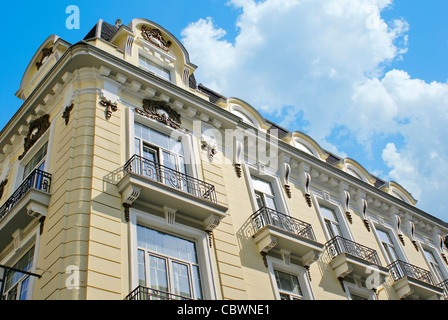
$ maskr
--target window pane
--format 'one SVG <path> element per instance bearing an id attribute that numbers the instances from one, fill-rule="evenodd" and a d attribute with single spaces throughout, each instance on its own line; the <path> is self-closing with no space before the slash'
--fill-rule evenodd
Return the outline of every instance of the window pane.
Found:
<path id="1" fill-rule="evenodd" d="M 334 210 L 330 209 L 326 207 L 321 206 L 320 209 L 321 215 L 322 213 L 323 218 L 325 218 L 331 221 L 337 222 L 338 221 L 335 215 Z"/>
<path id="2" fill-rule="evenodd" d="M 150 287 L 154 289 L 163 291 L 168 292 L 167 271 L 166 264 L 166 260 L 161 258 L 150 255 L 149 264 L 150 274 Z"/>
<path id="3" fill-rule="evenodd" d="M 173 262 L 173 284 L 174 294 L 180 295 L 186 297 L 191 297 L 190 283 L 189 278 L 188 269 L 187 265 L 182 264 L 175 262 Z"/>
<path id="4" fill-rule="evenodd" d="M 146 286 L 146 278 L 145 263 L 144 256 L 145 254 L 143 250 L 138 250 L 138 273 L 139 285 Z"/>
<path id="5" fill-rule="evenodd" d="M 274 272 L 277 284 L 279 290 L 284 292 L 288 292 L 292 294 L 298 295 L 302 296 L 302 293 L 298 280 L 297 276 L 292 275 L 282 272 L 275 270 L 274 271 Z"/>
<path id="6" fill-rule="evenodd" d="M 37 167 L 39 166 L 45 157 L 47 152 L 47 148 L 48 142 L 46 142 L 42 148 L 33 156 L 33 158 L 28 161 L 24 168 L 23 178 L 21 179 L 24 179 Z"/>
<path id="7" fill-rule="evenodd" d="M 273 193 L 272 188 L 270 183 L 268 182 L 252 176 L 252 178 L 254 190 L 256 190 L 269 195 L 273 196 Z"/>
<path id="8" fill-rule="evenodd" d="M 275 210 L 277 209 L 276 206 L 274 199 L 265 195 L 265 198 L 266 206 L 271 209 Z"/>
<path id="9" fill-rule="evenodd" d="M 200 299 L 204 298 L 202 296 L 201 282 L 200 278 L 199 269 L 197 266 L 193 266 L 193 278 L 195 293 L 195 297 L 196 299 Z"/>

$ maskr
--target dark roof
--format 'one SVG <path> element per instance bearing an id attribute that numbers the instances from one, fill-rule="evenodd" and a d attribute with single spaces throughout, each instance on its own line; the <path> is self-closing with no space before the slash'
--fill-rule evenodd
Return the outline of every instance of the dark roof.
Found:
<path id="1" fill-rule="evenodd" d="M 200 83 L 197 88 L 200 91 L 208 95 L 209 97 L 209 101 L 213 103 L 217 102 L 219 99 L 223 99 L 226 100 L 226 97 L 225 97 L 218 93 L 206 87 L 202 84 Z"/>
<path id="2" fill-rule="evenodd" d="M 289 131 L 281 127 L 273 122 L 269 120 L 265 119 L 267 123 L 271 125 L 269 129 L 268 128 L 268 133 L 271 134 L 272 130 L 277 130 L 277 138 L 281 139 L 285 137 L 289 132 Z"/>
<path id="3" fill-rule="evenodd" d="M 101 38 L 107 41 L 109 41 L 113 36 L 119 28 L 119 27 L 110 24 L 101 20 L 89 31 L 89 32 L 84 38 L 83 40 L 87 40 L 93 38 L 94 38 L 98 35 Z"/>

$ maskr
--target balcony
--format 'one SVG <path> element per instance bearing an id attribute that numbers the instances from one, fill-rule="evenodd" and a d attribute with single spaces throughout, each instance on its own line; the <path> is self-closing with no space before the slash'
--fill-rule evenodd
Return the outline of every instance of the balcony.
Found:
<path id="1" fill-rule="evenodd" d="M 400 260 L 397 260 L 388 266 L 391 276 L 394 282 L 393 287 L 397 293 L 400 299 L 404 299 L 410 295 L 414 295 L 423 300 L 436 299 L 440 299 L 444 293 L 444 288 L 441 286 L 436 284 L 433 277 L 429 271 Z"/>
<path id="2" fill-rule="evenodd" d="M 211 231 L 225 215 L 228 208 L 218 203 L 215 187 L 210 184 L 140 156 L 134 155 L 127 161 L 122 170 L 123 175 L 117 184 L 118 190 L 122 195 L 123 203 L 131 205 L 136 199 L 159 207 L 166 213 L 164 214 L 178 217 L 178 215 L 191 222 L 197 222 L 206 230 Z"/>
<path id="3" fill-rule="evenodd" d="M 143 286 L 139 286 L 124 298 L 126 300 L 145 300 L 143 301 L 150 300 L 195 300 L 191 298 L 155 289 L 149 288 Z"/>
<path id="4" fill-rule="evenodd" d="M 311 225 L 307 223 L 294 218 L 267 207 L 263 207 L 257 211 L 249 218 L 253 229 L 253 237 L 260 253 L 268 253 L 271 249 L 275 248 L 284 252 L 288 252 L 301 262 L 302 266 L 308 266 L 317 259 L 319 255 L 323 250 L 323 245 L 317 242 Z"/>
<path id="5" fill-rule="evenodd" d="M 335 272 L 338 278 L 342 278 L 351 273 L 355 274 L 364 278 L 367 278 L 372 272 L 372 268 L 379 272 L 381 278 L 380 283 L 382 283 L 388 275 L 388 270 L 382 266 L 376 251 L 372 249 L 352 241 L 339 236 L 337 236 L 326 243 L 326 252 L 328 253 L 330 260 L 330 265 Z"/>
<path id="6" fill-rule="evenodd" d="M 6 201 L 0 208 L 0 252 L 12 239 L 13 235 L 16 230 L 25 228 L 34 218 L 46 217 L 46 211 L 49 205 L 50 197 L 51 174 L 36 169 L 32 172 Z"/>
<path id="7" fill-rule="evenodd" d="M 448 300 L 448 280 L 446 280 L 442 282 L 437 285 L 443 289 L 443 295 L 442 299 L 444 300 Z"/>

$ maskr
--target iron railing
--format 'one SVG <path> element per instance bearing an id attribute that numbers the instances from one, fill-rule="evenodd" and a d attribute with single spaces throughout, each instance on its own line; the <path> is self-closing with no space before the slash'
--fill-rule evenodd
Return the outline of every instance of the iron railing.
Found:
<path id="1" fill-rule="evenodd" d="M 381 265 L 379 257 L 376 251 L 372 249 L 352 241 L 344 238 L 340 236 L 337 236 L 332 239 L 326 243 L 326 250 L 330 256 L 331 259 L 341 254 L 345 253 L 361 259 L 367 262 L 377 265 Z"/>
<path id="2" fill-rule="evenodd" d="M 192 298 L 175 294 L 156 289 L 146 287 L 142 286 L 138 286 L 129 294 L 125 298 L 125 300 L 195 300 Z"/>
<path id="3" fill-rule="evenodd" d="M 0 208 L 0 221 L 4 219 L 5 217 L 16 205 L 31 189 L 34 189 L 49 193 L 50 192 L 51 178 L 51 174 L 37 169 L 33 170 L 24 181 Z"/>
<path id="4" fill-rule="evenodd" d="M 436 286 L 434 279 L 430 271 L 421 268 L 416 266 L 400 260 L 396 260 L 389 265 L 388 266 L 389 271 L 394 281 L 396 281 L 406 276 L 426 283 L 432 285 Z"/>
<path id="5" fill-rule="evenodd" d="M 311 225 L 307 223 L 284 214 L 272 209 L 264 207 L 257 211 L 252 215 L 250 219 L 255 233 L 262 228 L 267 225 L 275 227 L 292 234 L 315 241 L 316 239 Z"/>
<path id="6" fill-rule="evenodd" d="M 443 300 L 448 300 L 448 279 L 438 284 L 438 286 L 442 288 L 444 290 L 443 295 Z"/>
<path id="7" fill-rule="evenodd" d="M 178 171 L 137 155 L 133 155 L 126 163 L 124 166 L 124 173 L 132 173 L 143 177 L 147 179 L 161 183 L 189 194 L 198 198 L 207 200 L 211 202 L 217 203 L 216 191 L 213 185 Z"/>

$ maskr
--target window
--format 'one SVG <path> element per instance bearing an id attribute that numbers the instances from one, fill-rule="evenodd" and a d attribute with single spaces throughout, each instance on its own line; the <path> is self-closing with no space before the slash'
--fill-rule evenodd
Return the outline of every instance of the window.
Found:
<path id="1" fill-rule="evenodd" d="M 3 299 L 8 300 L 25 300 L 27 296 L 29 285 L 30 276 L 17 271 L 7 270 L 5 277 L 5 281 L 3 291 Z M 12 267 L 15 269 L 26 271 L 30 271 L 33 263 L 34 255 L 34 246 Z"/>
<path id="2" fill-rule="evenodd" d="M 426 249 L 424 249 L 424 254 L 429 264 L 430 268 L 432 272 L 435 277 L 435 280 L 437 284 L 442 282 L 444 281 L 444 277 L 438 262 L 432 252 Z"/>
<path id="3" fill-rule="evenodd" d="M 139 63 L 140 67 L 165 79 L 169 81 L 171 81 L 171 74 L 170 70 L 166 69 L 149 59 L 141 55 L 139 55 Z"/>
<path id="4" fill-rule="evenodd" d="M 142 170 L 141 174 L 147 175 L 151 178 L 180 189 L 187 189 L 186 183 L 180 176 L 176 176 L 176 172 L 183 174 L 187 174 L 187 167 L 185 160 L 183 149 L 182 142 L 172 138 L 165 134 L 138 123 L 135 123 L 135 153 L 143 158 L 140 170 Z"/>
<path id="5" fill-rule="evenodd" d="M 195 243 L 191 241 L 181 238 L 139 225 L 137 225 L 137 245 L 138 273 L 139 285 L 145 286 L 160 291 L 158 297 L 162 299 L 167 299 L 169 293 L 176 295 L 179 299 L 184 298 L 202 299 L 202 294 L 200 270 Z"/>
<path id="6" fill-rule="evenodd" d="M 383 247 L 386 254 L 386 260 L 387 258 L 389 264 L 399 259 L 392 240 L 388 232 L 384 231 L 380 229 L 377 229 L 377 233 L 382 246 Z"/>
<path id="7" fill-rule="evenodd" d="M 280 300 L 303 300 L 303 295 L 302 290 L 300 286 L 298 276 L 276 270 L 274 270 L 274 274 L 278 291 L 280 296 Z"/>
<path id="8" fill-rule="evenodd" d="M 257 209 L 258 210 L 264 207 L 271 208 L 269 209 L 277 210 L 277 207 L 271 183 L 253 176 L 252 177 L 252 182 L 255 194 Z"/>
<path id="9" fill-rule="evenodd" d="M 43 146 L 27 163 L 24 167 L 24 170 L 22 180 L 23 180 L 28 177 L 29 174 L 35 169 L 37 169 L 43 171 L 45 164 L 45 159 L 47 154 L 47 150 L 48 142 L 46 142 Z"/>
<path id="10" fill-rule="evenodd" d="M 338 220 L 335 213 L 333 209 L 327 208 L 329 207 L 320 206 L 320 210 L 322 217 L 323 217 L 325 226 L 331 239 L 337 236 L 342 236 L 342 234 Z"/>

